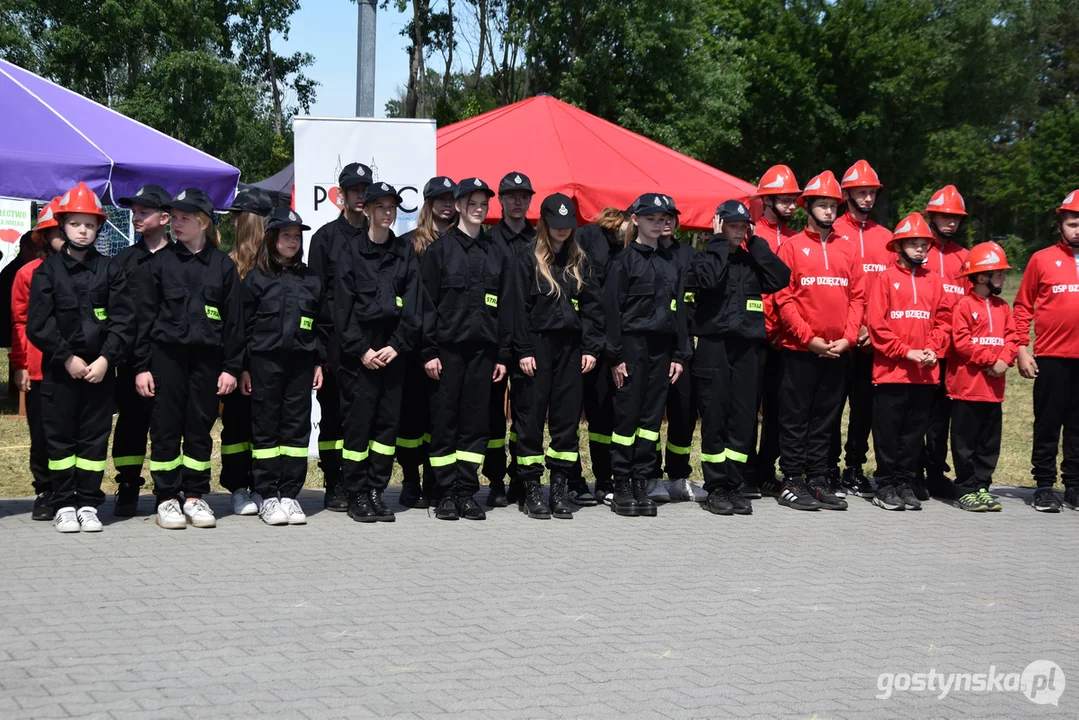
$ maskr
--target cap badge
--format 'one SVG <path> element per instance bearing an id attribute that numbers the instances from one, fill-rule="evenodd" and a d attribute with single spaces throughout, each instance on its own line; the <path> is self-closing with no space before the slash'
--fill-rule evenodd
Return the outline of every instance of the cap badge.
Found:
<path id="1" fill-rule="evenodd" d="M 564 204 L 561 204 L 558 211 L 560 215 L 564 216 L 568 215 L 569 212 L 567 208 Z"/>
<path id="2" fill-rule="evenodd" d="M 474 179 L 474 185 L 477 186 L 482 186 L 483 183 L 482 182 L 479 178 L 475 178 L 477 179 Z"/>
<path id="3" fill-rule="evenodd" d="M 145 188 L 139 188 L 136 194 L 137 197 L 142 196 L 144 193 Z"/>
<path id="4" fill-rule="evenodd" d="M 289 219 L 292 221 L 296 221 L 299 219 L 298 218 L 295 213 L 290 211 L 288 215 Z"/>
<path id="5" fill-rule="evenodd" d="M 176 199 L 181 201 L 185 199 L 186 197 L 186 191 L 182 191 L 177 197 Z"/>
<path id="6" fill-rule="evenodd" d="M 447 178 L 445 179 L 444 179 L 443 183 L 445 187 L 451 187 L 452 185 L 451 181 Z"/>
<path id="7" fill-rule="evenodd" d="M 658 196 L 654 198 L 654 205 L 658 206 L 662 206 L 663 204 Z"/>

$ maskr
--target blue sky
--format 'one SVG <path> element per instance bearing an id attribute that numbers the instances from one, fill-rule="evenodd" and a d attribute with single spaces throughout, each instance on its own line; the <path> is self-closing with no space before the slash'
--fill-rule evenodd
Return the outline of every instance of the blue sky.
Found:
<path id="1" fill-rule="evenodd" d="M 306 0 L 293 18 L 288 42 L 280 41 L 281 53 L 299 51 L 312 53 L 315 65 L 307 73 L 320 83 L 312 115 L 336 117 L 350 117 L 355 115 L 357 20 L 357 5 L 349 0 Z M 377 117 L 385 117 L 384 107 L 387 101 L 397 96 L 397 90 L 407 82 L 408 58 L 405 49 L 407 42 L 399 33 L 412 13 L 410 8 L 404 13 L 398 13 L 391 5 L 387 10 L 377 10 L 377 30 L 375 112 Z"/>

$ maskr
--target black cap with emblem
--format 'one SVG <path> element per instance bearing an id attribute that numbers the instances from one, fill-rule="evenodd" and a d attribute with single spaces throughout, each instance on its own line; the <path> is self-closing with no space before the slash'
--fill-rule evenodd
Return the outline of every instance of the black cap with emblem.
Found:
<path id="1" fill-rule="evenodd" d="M 518 172 L 510 172 L 502 178 L 499 184 L 498 193 L 500 195 L 519 191 L 531 194 L 535 194 L 528 176 Z"/>
<path id="2" fill-rule="evenodd" d="M 271 230 L 277 230 L 288 227 L 298 227 L 302 230 L 310 230 L 311 228 L 303 223 L 302 219 L 298 214 L 286 207 L 279 207 L 273 209 L 269 215 L 264 218 L 264 229 L 268 231 Z"/>
<path id="3" fill-rule="evenodd" d="M 364 192 L 363 203 L 365 205 L 383 197 L 389 196 L 393 197 L 398 205 L 402 204 L 402 199 L 393 186 L 384 182 L 377 182 L 369 185 Z"/>
<path id="4" fill-rule="evenodd" d="M 667 211 L 671 214 L 676 215 L 680 215 L 680 212 L 677 208 L 675 202 L 673 198 L 667 195 L 661 195 L 661 197 L 667 206 Z"/>
<path id="5" fill-rule="evenodd" d="M 483 192 L 489 197 L 495 196 L 495 192 L 480 178 L 465 178 L 458 183 L 454 198 L 460 199 L 468 196 L 475 192 Z"/>
<path id="6" fill-rule="evenodd" d="M 216 224 L 217 219 L 213 212 L 213 202 L 205 192 L 197 188 L 190 188 L 181 192 L 174 198 L 170 201 L 169 205 L 172 210 L 176 211 L 196 213 L 200 212 L 206 215 Z"/>
<path id="7" fill-rule="evenodd" d="M 170 203 L 172 198 L 169 192 L 162 187 L 157 185 L 150 184 L 140 187 L 134 196 L 120 198 L 116 201 L 119 205 L 129 207 L 135 205 L 139 205 L 153 209 L 168 209 Z"/>
<path id="8" fill-rule="evenodd" d="M 750 214 L 748 209 L 744 204 L 737 200 L 728 200 L 717 207 L 716 214 L 722 222 L 751 222 Z"/>
<path id="9" fill-rule="evenodd" d="M 572 199 L 562 193 L 556 193 L 545 198 L 542 203 L 540 212 L 548 227 L 556 229 L 572 228 L 576 229 L 578 226 L 576 214 L 576 207 Z"/>
<path id="10" fill-rule="evenodd" d="M 443 176 L 437 176 L 430 179 L 424 187 L 423 192 L 423 196 L 424 200 L 446 194 L 454 195 L 457 185 L 450 178 Z"/>
<path id="11" fill-rule="evenodd" d="M 370 184 L 373 180 L 372 170 L 367 166 L 360 163 L 350 163 L 343 168 L 339 176 L 338 185 L 340 188 L 345 189 L 363 184 Z"/>
<path id="12" fill-rule="evenodd" d="M 274 204 L 269 194 L 261 188 L 253 187 L 241 190 L 236 196 L 231 206 L 225 209 L 231 212 L 245 212 L 264 217 L 268 216 L 274 208 Z"/>
<path id="13" fill-rule="evenodd" d="M 630 207 L 629 214 L 643 215 L 661 213 L 675 214 L 678 212 L 672 209 L 666 200 L 666 196 L 653 193 L 647 193 L 640 196 Z"/>

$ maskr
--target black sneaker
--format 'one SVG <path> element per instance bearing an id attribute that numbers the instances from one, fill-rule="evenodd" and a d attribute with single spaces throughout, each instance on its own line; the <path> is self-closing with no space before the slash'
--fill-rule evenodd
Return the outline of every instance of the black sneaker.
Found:
<path id="1" fill-rule="evenodd" d="M 325 488 L 324 505 L 325 509 L 336 512 L 348 512 L 350 509 L 350 501 L 348 493 L 342 481 L 327 478 L 325 482 Z"/>
<path id="2" fill-rule="evenodd" d="M 139 486 L 129 483 L 119 483 L 115 494 L 114 517 L 134 517 L 137 513 L 137 508 L 139 497 Z"/>
<path id="3" fill-rule="evenodd" d="M 367 492 L 360 492 L 352 497 L 349 501 L 347 510 L 349 517 L 358 522 L 371 523 L 379 521 L 377 513 L 371 505 Z"/>
<path id="4" fill-rule="evenodd" d="M 613 490 L 610 494 L 610 499 L 609 504 L 613 512 L 619 515 L 629 517 L 636 517 L 640 515 L 640 511 L 632 491 L 630 480 L 615 480 Z"/>
<path id="5" fill-rule="evenodd" d="M 644 479 L 636 478 L 631 480 L 631 484 L 633 496 L 638 508 L 638 515 L 646 517 L 656 517 L 658 514 L 658 507 L 655 501 L 648 497 L 648 480 Z"/>
<path id="6" fill-rule="evenodd" d="M 833 496 L 841 499 L 846 497 L 846 492 L 841 481 L 841 473 L 838 467 L 828 468 L 826 475 L 827 488 Z"/>
<path id="7" fill-rule="evenodd" d="M 423 509 L 430 507 L 429 501 L 424 493 L 420 481 L 406 481 L 402 483 L 402 487 L 399 498 L 400 504 L 408 508 Z"/>
<path id="8" fill-rule="evenodd" d="M 459 515 L 456 504 L 452 496 L 447 495 L 442 498 L 437 505 L 436 514 L 436 519 L 454 521 L 459 520 Z"/>
<path id="9" fill-rule="evenodd" d="M 819 510 L 822 506 L 803 485 L 798 478 L 785 478 L 777 500 L 779 504 L 798 510 Z"/>
<path id="10" fill-rule="evenodd" d="M 906 510 L 916 511 L 922 509 L 921 501 L 910 484 L 904 483 L 897 488 L 897 494 L 899 498 L 904 504 Z"/>
<path id="11" fill-rule="evenodd" d="M 727 516 L 734 514 L 734 507 L 732 501 L 732 496 L 725 488 L 719 488 L 709 493 L 703 505 L 704 509 L 714 514 Z"/>
<path id="12" fill-rule="evenodd" d="M 598 503 L 601 503 L 608 506 L 613 506 L 614 490 L 614 485 L 612 481 L 602 482 L 597 480 L 595 486 L 594 494 Z"/>
<path id="13" fill-rule="evenodd" d="M 861 467 L 849 467 L 844 470 L 841 481 L 848 495 L 865 498 L 870 498 L 874 497 L 875 493 L 871 480 L 864 473 Z"/>
<path id="14" fill-rule="evenodd" d="M 762 496 L 776 497 L 780 497 L 785 483 L 774 475 L 762 481 L 759 487 Z"/>
<path id="15" fill-rule="evenodd" d="M 733 508 L 734 515 L 748 515 L 752 514 L 752 505 L 749 499 L 748 499 L 738 491 L 728 491 L 728 498 Z"/>
<path id="16" fill-rule="evenodd" d="M 1079 486 L 1067 487 L 1064 494 L 1064 506 L 1073 510 L 1079 510 Z"/>
<path id="17" fill-rule="evenodd" d="M 55 514 L 51 506 L 51 493 L 46 492 L 42 492 L 37 494 L 33 503 L 31 516 L 33 520 L 46 521 L 54 520 Z"/>
<path id="18" fill-rule="evenodd" d="M 580 506 L 596 506 L 598 503 L 596 496 L 591 492 L 586 482 L 581 478 L 576 478 L 569 480 L 567 498 L 570 502 Z"/>
<path id="19" fill-rule="evenodd" d="M 500 481 L 492 481 L 489 486 L 489 490 L 486 501 L 487 508 L 495 508 L 508 507 L 509 502 L 504 482 Z M 476 519 L 484 519 L 482 518 L 473 518 Z"/>
<path id="20" fill-rule="evenodd" d="M 1050 513 L 1059 513 L 1061 510 L 1061 505 L 1059 497 L 1052 487 L 1040 487 L 1034 492 L 1033 506 L 1036 511 Z"/>
<path id="21" fill-rule="evenodd" d="M 747 480 L 742 483 L 738 491 L 741 497 L 747 499 L 759 499 L 763 496 L 761 490 L 757 485 L 755 481 Z"/>
<path id="22" fill-rule="evenodd" d="M 461 518 L 470 520 L 479 521 L 486 519 L 486 514 L 473 497 L 467 496 L 465 497 L 456 499 L 457 510 Z"/>
<path id="23" fill-rule="evenodd" d="M 828 478 L 819 477 L 808 480 L 808 489 L 810 494 L 820 505 L 823 509 L 838 510 L 845 510 L 848 506 L 846 500 L 838 496 L 833 492 L 831 487 L 832 483 Z M 838 482 L 838 469 L 836 474 Z"/>
<path id="24" fill-rule="evenodd" d="M 368 491 L 368 499 L 371 507 L 376 515 L 379 522 L 395 522 L 395 514 L 388 508 L 383 499 L 383 492 L 381 489 L 373 488 Z"/>
<path id="25" fill-rule="evenodd" d="M 872 501 L 874 505 L 886 510 L 895 511 L 901 511 L 905 510 L 905 504 L 899 497 L 894 486 L 890 485 L 884 485 L 878 487 Z"/>

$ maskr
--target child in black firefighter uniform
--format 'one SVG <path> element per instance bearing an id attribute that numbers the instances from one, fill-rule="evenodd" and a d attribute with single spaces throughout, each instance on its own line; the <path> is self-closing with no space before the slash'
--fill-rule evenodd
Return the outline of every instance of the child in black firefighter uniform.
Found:
<path id="1" fill-rule="evenodd" d="M 27 325 L 27 339 L 42 352 L 41 414 L 48 451 L 55 528 L 62 533 L 102 531 L 96 510 L 104 498 L 101 488 L 111 424 L 116 366 L 123 360 L 134 338 L 134 311 L 123 271 L 115 260 L 100 255 L 92 246 L 106 218 L 96 195 L 82 182 L 60 198 L 57 215 L 65 249 L 44 261 L 31 280 Z"/>
<path id="2" fill-rule="evenodd" d="M 790 283 L 790 270 L 775 254 L 766 240 L 752 234 L 748 209 L 738 200 L 729 200 L 717 208 L 713 235 L 705 249 L 694 261 L 691 271 L 697 288 L 695 322 L 697 341 L 692 369 L 700 406 L 702 442 L 701 457 L 707 497 L 704 508 L 718 515 L 751 514 L 751 503 L 738 491 L 744 480 L 743 471 L 756 444 L 758 377 L 766 342 L 763 295 L 778 292 Z"/>
<path id="3" fill-rule="evenodd" d="M 507 250 L 489 239 L 482 227 L 493 191 L 479 177 L 460 180 L 456 194 L 459 219 L 457 227 L 429 247 L 421 265 L 423 287 L 434 308 L 424 314 L 422 355 L 427 375 L 438 382 L 431 399 L 431 429 L 430 462 L 436 478 L 437 518 L 447 520 L 467 519 L 482 520 L 487 516 L 472 496 L 478 491 L 478 470 L 483 461 L 489 437 L 488 405 L 492 384 L 503 380 L 511 355 L 512 333 L 512 268 Z"/>
<path id="4" fill-rule="evenodd" d="M 246 343 L 245 370 L 239 383 L 242 394 L 251 398 L 252 475 L 253 491 L 259 499 L 259 516 L 268 525 L 305 525 L 307 519 L 297 499 L 306 477 L 310 433 L 311 391 L 321 387 L 324 349 L 314 323 L 321 296 L 321 285 L 315 272 L 302 263 L 302 231 L 311 229 L 289 208 L 275 208 L 265 220 L 264 239 L 256 254 L 254 265 L 242 281 L 243 314 Z"/>
<path id="5" fill-rule="evenodd" d="M 390 480 L 399 424 L 405 368 L 404 355 L 410 352 L 419 338 L 422 322 L 417 260 L 410 244 L 392 233 L 401 199 L 394 187 L 381 181 L 367 186 L 362 207 L 368 220 L 366 232 L 355 242 L 343 246 L 337 259 L 334 323 L 341 358 L 336 369 L 341 384 L 344 409 L 343 479 L 349 495 L 349 516 L 360 522 L 394 522 L 395 514 L 385 504 L 382 495 Z"/>
<path id="6" fill-rule="evenodd" d="M 630 219 L 636 230 L 636 238 L 614 261 L 609 271 L 603 295 L 606 319 L 606 352 L 616 390 L 614 400 L 614 430 L 612 434 L 612 465 L 615 487 L 611 507 L 615 513 L 625 516 L 657 516 L 657 504 L 647 496 L 647 483 L 654 470 L 659 433 L 669 386 L 675 383 L 691 357 L 683 298 L 685 274 L 668 249 L 658 246 L 659 237 L 672 216 L 668 205 L 660 194 L 646 194 L 637 199 Z"/>
<path id="7" fill-rule="evenodd" d="M 142 473 L 145 457 L 150 420 L 151 402 L 138 394 L 135 385 L 135 373 L 130 362 L 126 362 L 118 369 L 116 393 L 117 417 L 112 446 L 112 458 L 117 471 L 117 487 L 114 515 L 118 517 L 130 517 L 136 514 L 140 488 L 143 484 Z M 119 253 L 115 258 L 126 274 L 130 296 L 140 297 L 140 287 L 149 281 L 151 258 L 169 243 L 167 233 L 171 195 L 157 184 L 140 187 L 133 197 L 120 198 L 117 203 L 131 208 L 133 229 L 141 235 L 139 240 Z M 136 343 L 148 342 L 148 328 L 135 328 Z"/>
<path id="8" fill-rule="evenodd" d="M 583 397 L 584 375 L 594 370 L 604 344 L 602 305 L 587 258 L 573 237 L 577 227 L 576 207 L 568 195 L 554 194 L 543 200 L 535 243 L 518 254 L 514 310 L 514 351 L 519 360 L 520 377 L 515 380 L 514 399 L 520 397 L 527 412 L 519 416 L 516 460 L 525 490 L 517 505 L 531 518 L 573 519 L 568 500 L 569 475 L 578 459 L 578 433 Z M 550 472 L 549 505 L 543 505 L 541 484 L 544 461 Z M 550 431 L 550 443 L 544 456 L 543 441 L 545 421 Z"/>
<path id="9" fill-rule="evenodd" d="M 164 529 L 184 529 L 188 523 L 201 528 L 216 527 L 215 514 L 201 497 L 210 492 L 211 440 L 210 431 L 216 419 L 219 399 L 235 390 L 242 368 L 244 348 L 240 281 L 233 261 L 219 249 L 211 199 L 200 189 L 187 189 L 171 200 L 172 229 L 177 241 L 153 256 L 149 281 L 137 300 L 138 324 L 149 329 L 149 342 L 135 347 L 136 388 L 142 397 L 154 397 L 150 428 L 151 450 L 150 468 L 157 502 L 157 524 Z"/>

